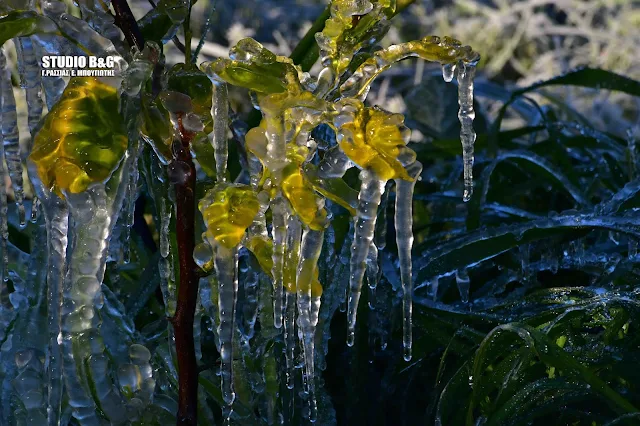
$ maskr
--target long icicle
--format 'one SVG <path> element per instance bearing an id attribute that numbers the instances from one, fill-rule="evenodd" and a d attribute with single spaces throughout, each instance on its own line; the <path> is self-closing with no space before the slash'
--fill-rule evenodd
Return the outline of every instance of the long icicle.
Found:
<path id="1" fill-rule="evenodd" d="M 476 63 L 460 61 L 457 68 L 458 95 L 459 111 L 458 115 L 461 126 L 460 135 L 463 153 L 464 179 L 464 190 L 463 199 L 465 202 L 470 200 L 473 192 L 473 178 L 474 146 L 476 135 L 473 126 L 473 121 L 475 117 L 475 113 L 473 107 L 473 80 L 475 75 Z"/>
<path id="2" fill-rule="evenodd" d="M 37 57 L 41 57 L 47 55 L 56 55 L 61 51 L 60 40 L 57 36 L 42 34 L 32 36 L 31 38 Z M 41 80 L 44 91 L 47 109 L 50 111 L 60 98 L 65 88 L 66 83 L 62 77 L 55 77 L 51 76 Z"/>
<path id="3" fill-rule="evenodd" d="M 311 422 L 315 422 L 317 418 L 317 404 L 315 394 L 315 369 L 314 365 L 315 353 L 315 347 L 314 342 L 320 304 L 320 296 L 314 296 L 312 292 L 312 285 L 324 239 L 324 230 L 305 229 L 302 239 L 297 274 L 298 316 L 299 333 L 303 345 L 304 371 L 305 381 L 309 398 L 309 418 Z"/>
<path id="4" fill-rule="evenodd" d="M 213 81 L 213 99 L 212 106 L 213 130 L 209 137 L 211 143 L 214 149 L 214 153 L 216 165 L 216 176 L 218 183 L 227 182 L 227 164 L 228 156 L 227 137 L 229 120 L 228 95 L 228 89 L 225 83 Z"/>
<path id="5" fill-rule="evenodd" d="M 72 240 L 69 267 L 63 288 L 62 331 L 63 365 L 69 403 L 74 408 L 74 417 L 83 425 L 91 425 L 99 421 L 96 403 L 98 403 L 102 412 L 114 423 L 126 420 L 126 413 L 121 408 L 123 402 L 121 397 L 105 374 L 106 362 L 104 342 L 100 334 L 101 317 L 98 312 L 102 306 L 102 294 L 101 285 L 104 275 L 108 242 L 114 222 L 122 204 L 123 198 L 122 194 L 118 194 L 115 200 L 108 194 L 104 184 L 100 184 L 80 194 L 70 194 L 67 200 L 74 223 L 70 233 Z M 128 182 L 128 174 L 121 172 L 123 181 L 119 186 L 120 192 L 124 192 Z M 76 367 L 87 364 L 85 368 Z M 98 398 L 94 400 L 93 391 Z"/>
<path id="6" fill-rule="evenodd" d="M 48 264 L 47 282 L 48 290 L 47 295 L 49 339 L 48 358 L 46 364 L 48 368 L 47 372 L 49 388 L 47 407 L 48 426 L 58 426 L 60 417 L 63 391 L 62 374 L 61 333 L 62 335 L 61 323 L 62 289 L 64 280 L 68 239 L 68 209 L 65 203 L 56 196 L 52 195 L 44 200 L 44 212 L 47 230 Z"/>
<path id="7" fill-rule="evenodd" d="M 35 129 L 42 115 L 43 109 L 43 102 L 41 94 L 42 90 L 42 79 L 33 41 L 30 37 L 21 37 L 17 39 L 19 48 L 19 56 L 20 60 L 23 64 L 24 74 L 20 76 L 21 80 L 21 87 L 25 90 L 28 118 L 28 127 L 32 137 Z"/>
<path id="8" fill-rule="evenodd" d="M 422 167 L 421 163 L 416 161 L 407 167 L 407 171 L 409 176 L 414 179 L 410 181 L 399 179 L 396 180 L 395 220 L 396 238 L 400 268 L 400 272 L 403 291 L 403 337 L 404 359 L 410 361 L 412 354 L 412 301 L 413 297 L 412 264 L 411 251 L 413 243 L 413 234 L 412 230 L 413 220 L 412 206 L 413 194 L 416 181 L 422 171 Z"/>
<path id="9" fill-rule="evenodd" d="M 370 246 L 369 251 L 366 262 L 366 274 L 368 286 L 370 291 L 370 296 L 369 305 L 373 310 L 373 301 L 375 297 L 375 292 L 377 287 L 379 267 L 378 266 L 378 249 L 373 240 Z"/>
<path id="10" fill-rule="evenodd" d="M 135 145 L 131 151 L 133 152 L 135 157 L 133 161 L 134 165 L 131 169 L 129 173 L 127 185 L 127 194 L 123 211 L 122 222 L 123 228 L 120 235 L 122 239 L 122 250 L 124 263 L 129 263 L 131 255 L 130 238 L 134 222 L 135 207 L 138 196 L 138 189 L 139 173 L 138 160 L 142 153 L 143 145 L 137 140 L 131 143 Z"/>
<path id="11" fill-rule="evenodd" d="M 285 293 L 285 311 L 284 326 L 286 378 L 286 385 L 288 389 L 293 389 L 295 381 L 295 323 L 296 305 L 297 271 L 297 267 L 300 256 L 300 248 L 302 232 L 301 224 L 296 215 L 290 215 L 287 231 L 287 270 L 292 272 L 287 274 L 285 279 L 292 281 L 286 283 L 287 290 Z"/>
<path id="12" fill-rule="evenodd" d="M 8 270 L 8 264 L 9 260 L 8 253 L 8 211 L 6 189 L 6 170 L 2 159 L 4 156 L 4 149 L 0 139 L 0 294 L 4 293 L 6 284 L 9 279 Z M 0 96 L 0 110 L 2 106 L 2 96 Z"/>
<path id="13" fill-rule="evenodd" d="M 347 346 L 353 346 L 355 339 L 355 331 L 357 312 L 369 249 L 374 236 L 377 211 L 387 181 L 381 179 L 371 170 L 363 169 L 360 173 L 361 186 L 358 197 L 359 201 L 355 221 L 354 239 L 351 248 L 350 272 L 347 321 L 348 321 Z"/>
<path id="14" fill-rule="evenodd" d="M 1 112 L 2 116 L 2 134 L 4 149 L 4 155 L 11 180 L 16 204 L 18 208 L 18 215 L 20 223 L 23 227 L 26 224 L 25 211 L 23 203 L 23 179 L 22 175 L 23 171 L 20 149 L 20 139 L 17 120 L 17 115 L 16 104 L 11 81 L 11 72 L 7 67 L 6 58 L 4 54 L 4 49 L 0 48 L 0 67 L 2 94 L 3 99 Z"/>
<path id="15" fill-rule="evenodd" d="M 27 151 L 30 152 L 36 127 L 42 116 L 44 105 L 42 97 L 42 80 L 34 43 L 31 37 L 19 37 L 17 40 L 18 59 L 21 64 L 20 86 L 25 90 L 25 94 L 27 106 L 28 126 L 31 137 Z M 33 222 L 35 222 L 39 205 L 39 201 L 34 193 L 32 200 L 30 217 Z"/>
<path id="16" fill-rule="evenodd" d="M 287 231 L 286 226 L 288 215 L 286 201 L 280 193 L 273 201 L 271 205 L 272 212 L 273 254 L 273 266 L 272 273 L 274 293 L 274 324 L 276 328 L 281 328 L 283 320 L 283 290 L 284 268 L 284 262 L 286 238 Z"/>
<path id="17" fill-rule="evenodd" d="M 235 394 L 233 386 L 233 339 L 235 332 L 235 313 L 238 287 L 237 272 L 237 248 L 228 249 L 221 244 L 217 244 L 215 248 L 215 255 L 214 262 L 219 288 L 218 303 L 220 324 L 218 333 L 219 335 L 221 363 L 221 381 L 222 397 L 226 404 L 230 407 L 233 403 L 235 399 Z"/>

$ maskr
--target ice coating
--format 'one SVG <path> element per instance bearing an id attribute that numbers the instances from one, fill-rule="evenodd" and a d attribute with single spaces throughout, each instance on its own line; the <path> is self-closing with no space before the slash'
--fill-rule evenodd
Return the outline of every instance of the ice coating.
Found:
<path id="1" fill-rule="evenodd" d="M 100 321 L 97 311 L 102 305 L 101 283 L 104 275 L 108 238 L 113 225 L 113 204 L 122 204 L 122 194 L 114 199 L 108 195 L 105 186 L 96 186 L 85 192 L 68 198 L 71 216 L 74 220 L 71 245 L 72 249 L 69 261 L 69 273 L 63 285 L 61 323 L 62 321 L 62 346 L 64 375 L 70 401 L 74 408 L 74 416 L 82 423 L 90 425 L 96 415 L 95 403 L 90 390 L 90 381 L 93 380 L 93 386 L 102 388 L 99 401 L 103 411 L 114 421 L 126 414 L 119 408 L 122 403 L 120 395 L 103 371 L 106 367 L 103 340 L 99 333 Z M 76 370 L 76 363 L 90 361 L 89 370 Z M 121 193 L 126 188 L 126 176 L 122 183 Z M 121 206 L 117 205 L 116 217 Z"/>
<path id="2" fill-rule="evenodd" d="M 473 121 L 475 117 L 475 113 L 473 107 L 473 81 L 475 74 L 477 60 L 469 62 L 460 62 L 458 66 L 457 80 L 458 84 L 458 101 L 460 106 L 458 116 L 461 124 L 460 137 L 462 145 L 464 173 L 464 188 L 463 201 L 469 201 L 473 192 L 473 176 L 472 171 L 474 160 L 474 144 L 476 139 L 476 135 L 473 126 Z"/>
<path id="3" fill-rule="evenodd" d="M 462 45 L 458 40 L 448 37 L 428 36 L 422 39 L 399 44 L 375 52 L 373 56 L 362 63 L 348 80 L 340 87 L 340 98 L 355 97 L 361 99 L 365 97 L 371 84 L 376 77 L 389 68 L 395 63 L 409 57 L 417 57 L 427 61 L 436 62 L 443 65 L 443 74 L 445 81 L 451 76 L 452 69 L 455 63 L 459 73 L 460 64 L 476 64 L 479 60 L 479 54 L 473 51 L 471 47 Z"/>
<path id="4" fill-rule="evenodd" d="M 19 215 L 19 220 L 22 226 L 26 223 L 25 210 L 23 203 L 23 180 L 22 173 L 23 171 L 20 148 L 20 137 L 18 129 L 16 104 L 11 81 L 11 75 L 10 71 L 7 67 L 7 61 L 4 53 L 4 49 L 0 48 L 0 80 L 2 101 L 1 118 L 2 128 L 1 127 L 4 149 L 4 159 L 6 162 Z"/>
<path id="5" fill-rule="evenodd" d="M 243 244 L 253 251 L 266 276 L 276 270 L 281 270 L 285 306 L 275 310 L 284 315 L 285 362 L 287 366 L 287 386 L 293 386 L 295 345 L 294 339 L 296 307 L 299 311 L 298 321 L 303 357 L 303 378 L 310 405 L 310 417 L 313 422 L 316 416 L 314 384 L 314 346 L 313 338 L 320 313 L 320 287 L 317 274 L 324 227 L 331 218 L 324 209 L 325 198 L 340 204 L 357 217 L 356 223 L 367 225 L 364 212 L 373 206 L 373 200 L 364 201 L 367 188 L 364 184 L 358 200 L 356 191 L 347 185 L 337 188 L 348 168 L 355 166 L 370 174 L 370 185 L 378 185 L 377 192 L 384 192 L 384 183 L 392 179 L 401 181 L 398 186 L 416 184 L 410 165 L 416 156 L 406 146 L 406 130 L 399 115 L 388 114 L 375 108 L 367 109 L 352 100 L 326 101 L 324 96 L 337 98 L 341 91 L 332 85 L 338 82 L 338 74 L 327 68 L 323 71 L 323 85 L 316 92 L 310 83 L 300 76 L 296 67 L 286 61 L 272 58 L 247 41 L 232 53 L 231 66 L 238 71 L 242 62 L 258 58 L 269 70 L 286 70 L 283 74 L 271 73 L 277 82 L 264 80 L 265 85 L 256 88 L 284 88 L 279 92 L 259 92 L 253 96 L 265 117 L 262 126 L 247 139 L 254 142 L 264 136 L 264 153 L 248 150 L 249 163 L 253 166 L 250 175 L 251 207 L 255 196 L 257 206 L 254 217 L 226 209 L 227 202 L 216 199 L 216 195 L 206 195 L 215 211 L 205 220 L 211 233 L 204 238 L 205 254 L 195 256 L 201 259 L 209 257 L 218 267 L 218 280 L 207 290 L 217 299 L 220 309 L 215 315 L 221 324 L 218 333 L 223 354 L 223 395 L 226 402 L 233 401 L 232 357 L 233 341 L 237 334 L 231 300 L 235 300 L 238 283 L 237 263 L 239 246 Z M 90 355 L 86 363 L 89 376 L 95 375 L 94 384 L 104 398 L 104 404 L 111 420 L 118 422 L 120 414 L 112 411 L 120 396 L 110 381 L 103 347 L 92 332 L 88 336 L 95 344 L 80 355 Z M 171 197 L 163 194 L 162 201 L 158 200 L 160 221 L 161 269 L 166 304 L 169 310 L 175 298 L 173 271 L 173 256 L 169 232 L 173 208 Z M 135 348 L 131 360 L 122 367 L 118 382 L 144 400 L 152 377 L 147 374 L 149 357 L 144 348 Z M 258 288 L 259 275 L 252 266 L 248 273 L 241 273 L 248 303 L 242 313 L 244 319 L 240 352 L 247 350 L 255 316 L 251 292 Z M 85 214 L 74 199 L 102 187 L 110 175 L 74 192 L 67 188 L 58 189 L 61 202 L 74 205 L 73 220 L 76 213 Z M 322 145 L 309 138 L 308 131 L 318 124 L 327 122 L 332 126 L 338 135 L 340 146 L 331 148 L 330 144 Z M 378 275 L 375 243 L 370 239 L 360 267 L 365 269 L 369 285 L 375 287 Z M 216 153 L 218 184 L 227 184 L 225 163 L 227 122 L 217 130 L 225 129 L 225 142 Z M 139 70 L 144 76 L 140 79 L 131 78 L 126 92 L 129 96 L 141 92 L 149 67 L 136 69 L 132 63 L 130 76 Z M 185 129 L 199 131 L 207 127 L 195 113 L 188 112 L 181 117 Z M 272 242 L 268 238 L 265 212 L 271 204 L 274 211 L 281 207 L 285 214 L 276 211 Z M 363 15 L 375 11 L 382 13 L 393 2 L 358 2 L 366 8 Z M 126 173 L 122 182 L 130 195 L 137 193 L 134 174 Z M 96 420 L 82 406 L 78 406 L 75 413 L 81 424 Z M 131 223 L 125 216 L 131 216 L 134 198 L 130 196 L 122 209 L 125 228 Z M 344 19 L 354 28 L 362 15 L 356 11 Z M 383 23 L 369 32 L 372 42 L 384 27 Z M 71 256 L 81 259 L 77 245 L 70 244 Z M 101 300 L 97 289 L 93 312 L 100 310 Z M 172 14 L 174 22 L 182 22 L 179 7 Z M 79 241 L 73 224 L 69 236 L 72 242 Z M 403 222 L 402 234 L 411 233 L 411 226 Z M 214 192 L 229 195 L 225 187 L 217 187 Z M 90 0 L 79 0 L 83 6 L 94 7 Z M 356 227 L 354 234 L 362 240 L 363 232 Z M 265 386 L 254 379 L 250 379 L 251 386 Z M 217 208 L 222 208 L 225 218 L 220 220 Z M 348 263 L 348 256 L 341 255 L 340 262 Z M 111 228 L 117 215 L 109 215 Z M 81 240 L 92 247 L 98 245 L 88 240 Z M 398 244 L 399 250 L 406 250 L 406 243 Z M 78 285 L 72 277 L 68 286 Z M 230 73 L 235 79 L 242 73 Z M 237 215 L 242 223 L 233 222 Z M 174 169 L 179 170 L 180 164 L 173 164 Z M 30 358 L 29 352 L 25 352 L 23 358 Z M 406 275 L 401 262 L 401 275 Z M 297 271 L 290 266 L 300 264 Z M 283 267 L 273 267 L 277 263 L 282 263 Z M 375 157 L 384 157 L 380 163 Z M 209 300 L 200 303 L 208 306 Z M 78 383 L 85 379 L 79 376 Z"/>
<path id="6" fill-rule="evenodd" d="M 396 179 L 396 188 L 395 215 L 394 219 L 396 231 L 396 241 L 398 249 L 398 254 L 400 266 L 400 271 L 403 293 L 403 338 L 404 358 L 407 362 L 411 359 L 412 337 L 412 304 L 413 294 L 412 271 L 412 262 L 411 251 L 413 243 L 413 233 L 412 229 L 413 221 L 413 212 L 412 208 L 413 194 L 416 182 L 422 170 L 422 164 L 416 161 L 408 166 L 407 170 L 412 180 Z"/>
<path id="7" fill-rule="evenodd" d="M 374 235 L 378 207 L 386 184 L 386 180 L 380 179 L 372 170 L 364 169 L 360 172 L 361 187 L 359 194 L 359 201 L 355 223 L 354 239 L 351 248 L 350 272 L 347 319 L 348 323 L 347 344 L 352 347 L 355 342 L 355 331 L 357 311 L 368 254 Z"/>
<path id="8" fill-rule="evenodd" d="M 77 3 L 81 11 L 83 18 L 95 32 L 110 40 L 117 48 L 122 48 L 120 40 L 120 31 L 116 25 L 114 17 L 108 12 L 109 0 L 78 0 Z"/>
<path id="9" fill-rule="evenodd" d="M 91 184 L 106 181 L 118 166 L 127 148 L 127 137 L 124 122 L 118 111 L 119 100 L 116 89 L 94 78 L 86 77 L 76 77 L 71 79 L 61 98 L 46 116 L 44 123 L 34 138 L 33 147 L 29 158 L 35 165 L 40 180 L 47 187 L 63 197 L 63 192 L 80 193 L 88 188 Z"/>

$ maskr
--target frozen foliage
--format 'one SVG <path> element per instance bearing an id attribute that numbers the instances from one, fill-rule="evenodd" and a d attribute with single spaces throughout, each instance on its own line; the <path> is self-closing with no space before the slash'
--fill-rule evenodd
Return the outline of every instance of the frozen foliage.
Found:
<path id="1" fill-rule="evenodd" d="M 395 231 L 403 311 L 405 360 L 411 359 L 413 288 L 412 266 L 414 189 L 423 172 L 402 115 L 364 104 L 374 79 L 401 60 L 411 57 L 438 63 L 448 83 L 457 75 L 463 156 L 464 199 L 471 197 L 474 135 L 473 76 L 480 55 L 453 38 L 432 36 L 376 50 L 397 10 L 395 2 L 334 0 L 325 28 L 316 34 L 322 68 L 316 79 L 287 57 L 278 56 L 253 39 L 243 38 L 230 50 L 229 57 L 200 65 L 179 64 L 164 72 L 162 50 L 153 40 L 127 51 L 107 2 L 79 0 L 80 19 L 62 1 L 42 0 L 28 12 L 2 15 L 17 27 L 34 18 L 32 29 L 15 32 L 21 88 L 25 90 L 30 137 L 27 166 L 42 215 L 32 226 L 46 243 L 30 250 L 30 271 L 19 271 L 10 255 L 14 248 L 8 241 L 8 213 L 5 180 L 0 178 L 0 224 L 3 260 L 0 319 L 4 330 L 14 323 L 2 346 L 2 422 L 61 424 L 71 415 L 79 425 L 155 423 L 163 421 L 182 396 L 184 378 L 176 341 L 184 337 L 176 325 L 183 314 L 176 297 L 187 286 L 184 266 L 195 262 L 200 276 L 193 334 L 196 363 L 211 363 L 211 354 L 203 350 L 212 338 L 220 356 L 219 380 L 214 372 L 202 371 L 199 399 L 202 419 L 214 419 L 206 399 L 215 398 L 227 422 L 249 417 L 252 393 L 269 392 L 255 406 L 269 424 L 296 414 L 298 404 L 310 422 L 323 422 L 334 417 L 317 368 L 325 369 L 331 319 L 341 304 L 347 310 L 347 345 L 355 345 L 357 318 L 365 275 L 370 290 L 369 305 L 375 311 L 384 250 L 390 182 L 395 181 Z M 26 226 L 17 112 L 9 68 L 0 54 L 3 153 L 18 209 L 18 223 Z M 73 77 L 69 80 L 39 78 L 38 55 L 80 52 L 115 57 L 116 78 Z M 229 86 L 247 88 L 263 120 L 246 133 L 233 124 L 229 106 Z M 184 205 L 175 205 L 186 191 L 198 192 L 200 244 L 184 258 Z M 166 0 L 156 7 L 170 22 L 158 41 L 165 42 L 189 19 L 190 3 Z M 158 236 L 150 235 L 144 211 L 135 211 L 140 194 L 150 205 Z M 341 241 L 336 241 L 335 217 L 350 217 L 351 228 Z M 189 154 L 197 158 L 203 192 L 187 186 L 193 175 Z M 234 182 L 229 154 L 239 154 L 244 169 Z M 280 377 L 284 377 L 287 404 L 276 401 Z M 158 316 L 138 331 L 135 326 L 140 315 Z M 384 318 L 376 317 L 374 329 L 383 336 Z M 358 169 L 360 182 L 350 182 L 349 169 Z M 238 145 L 229 148 L 229 125 Z M 151 283 L 159 283 L 160 294 L 155 295 Z"/>

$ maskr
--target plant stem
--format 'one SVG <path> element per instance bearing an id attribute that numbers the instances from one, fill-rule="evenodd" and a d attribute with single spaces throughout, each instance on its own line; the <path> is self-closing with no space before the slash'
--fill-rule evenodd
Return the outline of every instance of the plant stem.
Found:
<path id="1" fill-rule="evenodd" d="M 128 44 L 132 47 L 135 46 L 141 51 L 144 47 L 144 39 L 138 26 L 138 25 L 126 0 L 113 0 L 112 2 L 115 14 L 115 23 L 122 31 Z"/>
<path id="2" fill-rule="evenodd" d="M 188 170 L 175 186 L 177 210 L 176 215 L 177 239 L 179 262 L 179 283 L 177 304 L 175 314 L 170 320 L 174 328 L 175 341 L 178 360 L 178 378 L 179 384 L 177 425 L 197 426 L 197 397 L 198 375 L 194 343 L 193 326 L 197 301 L 198 279 L 196 272 L 197 268 L 193 259 L 195 240 L 194 228 L 195 222 L 195 196 L 196 170 L 190 151 L 190 144 L 193 134 L 185 130 L 180 117 L 179 122 L 180 140 L 174 147 L 175 161 L 185 163 Z M 143 50 L 144 41 L 139 28 L 126 0 L 112 0 L 116 17 L 116 22 L 123 32 L 129 44 Z M 189 4 L 189 12 L 185 25 L 185 38 L 189 47 L 191 35 L 188 22 L 190 18 L 191 4 Z M 185 50 L 186 64 L 190 61 L 190 48 Z"/>
<path id="3" fill-rule="evenodd" d="M 176 217 L 178 254 L 179 258 L 179 282 L 177 304 L 175 314 L 170 320 L 174 328 L 175 342 L 178 361 L 178 376 L 179 383 L 177 425 L 197 426 L 197 396 L 198 374 L 195 351 L 193 328 L 197 298 L 198 285 L 197 268 L 193 258 L 193 254 L 195 243 L 194 233 L 195 215 L 195 196 L 196 174 L 195 167 L 189 147 L 193 134 L 185 130 L 179 118 L 179 125 L 181 140 L 174 148 L 175 161 L 184 163 L 188 166 L 187 171 L 180 182 L 175 183 L 175 187 L 177 211 Z"/>
<path id="4" fill-rule="evenodd" d="M 190 64 L 192 56 L 191 47 L 191 43 L 192 35 L 190 27 L 190 17 L 192 5 L 192 1 L 188 1 L 188 11 L 187 16 L 183 24 L 185 43 L 184 42 L 185 48 L 185 64 Z"/>
<path id="5" fill-rule="evenodd" d="M 304 71 L 308 71 L 318 58 L 319 52 L 315 39 L 315 34 L 323 30 L 325 25 L 326 20 L 330 17 L 330 6 L 327 6 L 320 16 L 316 20 L 311 27 L 295 47 L 290 56 L 294 63 L 299 64 Z"/>

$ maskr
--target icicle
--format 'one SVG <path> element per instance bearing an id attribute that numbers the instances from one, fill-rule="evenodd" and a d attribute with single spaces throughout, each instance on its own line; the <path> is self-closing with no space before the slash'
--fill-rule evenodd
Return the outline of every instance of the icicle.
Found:
<path id="1" fill-rule="evenodd" d="M 124 227 L 121 231 L 123 258 L 125 264 L 130 262 L 130 255 L 131 251 L 130 244 L 130 237 L 135 219 L 134 215 L 135 211 L 135 205 L 137 200 L 138 192 L 139 168 L 137 163 L 143 149 L 143 145 L 137 140 L 131 142 L 137 146 L 132 147 L 135 157 L 133 160 L 134 167 L 131 168 L 128 178 L 127 186 L 126 190 L 127 194 L 125 201 L 125 206 L 123 213 L 122 220 Z"/>
<path id="2" fill-rule="evenodd" d="M 110 40 L 119 48 L 123 48 L 120 38 L 120 31 L 116 25 L 114 17 L 108 12 L 109 0 L 77 0 L 75 4 L 79 6 L 83 18 L 97 33 Z"/>
<path id="3" fill-rule="evenodd" d="M 107 372 L 108 360 L 100 330 L 101 319 L 98 310 L 102 308 L 103 300 L 101 285 L 104 275 L 108 241 L 115 220 L 121 207 L 127 182 L 126 173 L 122 170 L 122 182 L 115 197 L 108 193 L 105 184 L 94 186 L 79 194 L 69 194 L 67 198 L 74 223 L 71 234 L 72 238 L 69 268 L 63 287 L 62 320 L 62 341 L 64 374 L 69 403 L 74 409 L 74 417 L 82 424 L 91 424 L 98 421 L 95 403 L 99 403 L 102 411 L 115 423 L 126 419 L 126 413 L 122 408 L 123 402 L 120 394 L 114 387 Z M 95 402 L 91 390 L 93 386 L 99 400 Z M 78 369 L 77 365 L 87 363 L 87 369 Z"/>
<path id="4" fill-rule="evenodd" d="M 444 81 L 448 83 L 452 81 L 455 75 L 456 66 L 455 63 L 447 63 L 442 65 L 442 73 Z"/>
<path id="5" fill-rule="evenodd" d="M 461 300 L 464 304 L 468 304 L 469 302 L 470 279 L 466 268 L 463 268 L 456 271 L 456 282 L 457 286 L 460 296 Z"/>
<path id="6" fill-rule="evenodd" d="M 346 240 L 343 244 L 338 258 L 340 262 L 341 266 L 345 266 L 350 263 L 350 258 L 349 254 L 353 240 Z M 341 302 L 339 308 L 340 312 L 346 312 L 348 303 L 349 293 L 349 286 L 345 285 L 343 289 L 343 293 L 341 298 Z M 353 236 L 355 235 L 355 221 L 351 220 L 348 235 Z"/>
<path id="7" fill-rule="evenodd" d="M 229 120 L 228 99 L 228 89 L 226 84 L 218 81 L 213 81 L 213 101 L 212 105 L 213 131 L 209 136 L 210 141 L 214 149 L 215 160 L 216 164 L 216 178 L 219 183 L 227 181 L 227 162 L 228 156 L 227 137 Z"/>
<path id="8" fill-rule="evenodd" d="M 254 336 L 254 329 L 259 307 L 258 302 L 259 264 L 252 259 L 246 258 L 247 262 L 242 270 L 244 277 L 243 287 L 244 291 L 243 316 L 243 338 L 248 341 Z"/>
<path id="9" fill-rule="evenodd" d="M 287 253 L 286 265 L 287 265 L 285 301 L 284 336 L 285 343 L 286 387 L 293 390 L 295 381 L 295 327 L 297 276 L 297 266 L 299 262 L 302 231 L 301 223 L 295 215 L 290 215 L 287 230 L 287 245 L 286 249 Z"/>
<path id="10" fill-rule="evenodd" d="M 396 238 L 400 268 L 401 279 L 403 291 L 403 336 L 404 358 L 407 362 L 411 359 L 412 333 L 412 304 L 413 292 L 411 251 L 413 243 L 413 235 L 412 231 L 413 219 L 412 206 L 413 194 L 416 181 L 419 177 L 422 170 L 422 164 L 416 161 L 407 167 L 407 171 L 409 175 L 413 180 L 409 181 L 401 179 L 396 180 L 395 220 Z"/>
<path id="11" fill-rule="evenodd" d="M 473 82 L 477 62 L 468 62 L 460 61 L 458 65 L 457 81 L 458 83 L 458 102 L 460 107 L 458 115 L 461 126 L 460 135 L 463 153 L 464 177 L 464 190 L 463 199 L 465 202 L 470 200 L 473 192 L 473 174 L 472 170 L 474 161 L 474 144 L 476 139 L 476 135 L 473 128 L 473 121 L 475 117 L 475 113 L 473 107 Z"/>
<path id="12" fill-rule="evenodd" d="M 23 66 L 24 71 L 21 75 L 21 86 L 25 89 L 28 117 L 28 124 L 29 130 L 32 136 L 35 129 L 42 115 L 43 107 L 43 103 L 41 95 L 41 78 L 40 69 L 32 41 L 30 37 L 18 37 L 19 55 L 19 59 Z"/>
<path id="13" fill-rule="evenodd" d="M 283 319 L 283 290 L 284 268 L 284 261 L 286 238 L 287 231 L 286 226 L 288 214 L 287 209 L 286 202 L 280 194 L 273 201 L 271 207 L 272 211 L 273 255 L 273 266 L 272 273 L 274 292 L 274 324 L 276 328 L 281 328 Z"/>
<path id="14" fill-rule="evenodd" d="M 165 311 L 168 316 L 174 316 L 176 308 L 176 296 L 177 292 L 174 271 L 174 254 L 171 250 L 170 235 L 169 227 L 174 210 L 173 199 L 174 195 L 171 188 L 168 188 L 170 200 L 161 196 L 159 200 L 160 208 L 159 217 L 160 215 L 160 229 L 159 244 L 161 257 L 159 267 L 161 289 L 165 303 Z M 154 164 L 159 165 L 156 161 Z"/>
<path id="15" fill-rule="evenodd" d="M 9 278 L 8 265 L 9 260 L 8 255 L 8 213 L 6 190 L 5 181 L 6 183 L 6 172 L 2 159 L 4 151 L 1 143 L 0 146 L 0 253 L 1 258 L 0 263 L 0 293 L 4 292 L 5 285 Z M 0 100 L 0 107 L 1 105 L 1 98 Z"/>
<path id="16" fill-rule="evenodd" d="M 58 55 L 62 51 L 59 39 L 57 36 L 47 35 L 35 35 L 31 37 L 37 58 L 47 55 Z M 48 77 L 41 80 L 42 86 L 44 90 L 47 108 L 50 111 L 60 98 L 65 88 L 65 80 L 61 77 Z M 37 76 L 40 76 L 39 71 Z"/>
<path id="17" fill-rule="evenodd" d="M 201 342 L 202 328 L 202 318 L 204 314 L 204 310 L 200 302 L 198 300 L 194 317 L 194 326 L 193 324 L 194 332 L 194 342 L 196 362 L 200 362 L 202 358 L 202 346 Z"/>
<path id="18" fill-rule="evenodd" d="M 21 157 L 16 105 L 11 80 L 11 73 L 6 64 L 6 58 L 4 54 L 4 49 L 0 48 L 0 74 L 2 90 L 1 93 L 3 99 L 1 112 L 2 116 L 2 134 L 4 149 L 4 155 L 11 180 L 15 199 L 18 209 L 18 215 L 20 223 L 23 227 L 26 223 L 25 210 L 23 203 L 23 181 L 22 174 L 23 170 Z"/>
<path id="19" fill-rule="evenodd" d="M 378 273 L 379 269 L 378 264 L 378 249 L 373 241 L 372 241 L 370 245 L 369 251 L 366 262 L 366 273 L 369 290 L 369 308 L 373 310 L 374 308 L 375 293 L 378 281 Z"/>
<path id="20" fill-rule="evenodd" d="M 310 229 L 306 229 L 303 234 L 296 279 L 298 302 L 298 324 L 303 348 L 304 370 L 303 375 L 309 397 L 309 418 L 311 422 L 315 422 L 317 418 L 317 407 L 315 393 L 315 369 L 314 365 L 315 349 L 314 342 L 320 304 L 320 296 L 314 288 L 314 280 L 317 273 L 317 265 L 323 244 L 324 232 Z"/>
<path id="21" fill-rule="evenodd" d="M 378 178 L 373 171 L 363 169 L 360 173 L 361 186 L 359 194 L 359 201 L 356 218 L 354 238 L 351 248 L 350 275 L 347 322 L 348 320 L 347 346 L 353 346 L 355 339 L 355 330 L 358 305 L 369 249 L 374 236 L 377 211 L 386 182 Z"/>
<path id="22" fill-rule="evenodd" d="M 57 425 L 61 415 L 62 393 L 63 388 L 62 379 L 62 361 L 61 346 L 62 332 L 61 326 L 62 291 L 65 273 L 65 268 L 68 240 L 68 209 L 65 203 L 57 197 L 53 195 L 45 199 L 44 212 L 47 230 L 48 264 L 47 284 L 48 288 L 47 300 L 48 312 L 49 343 L 47 365 L 47 372 L 49 389 L 47 406 L 48 422 L 50 426 Z"/>
<path id="23" fill-rule="evenodd" d="M 220 323 L 218 332 L 220 344 L 221 368 L 221 386 L 223 399 L 229 407 L 233 404 L 235 397 L 235 393 L 233 387 L 233 339 L 235 331 L 235 312 L 238 286 L 237 275 L 237 248 L 229 249 L 225 247 L 221 244 L 217 244 L 215 248 L 215 257 L 214 261 L 219 288 L 219 298 L 218 302 Z"/>

